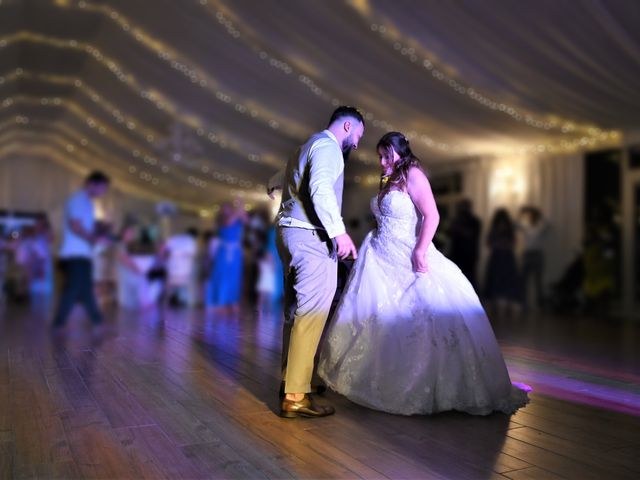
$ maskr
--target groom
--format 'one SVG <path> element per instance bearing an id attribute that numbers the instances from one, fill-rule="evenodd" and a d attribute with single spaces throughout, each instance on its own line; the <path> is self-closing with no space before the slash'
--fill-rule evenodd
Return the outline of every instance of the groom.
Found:
<path id="1" fill-rule="evenodd" d="M 344 225 L 341 214 L 345 160 L 352 149 L 356 149 L 364 131 L 364 120 L 360 112 L 353 107 L 341 106 L 334 111 L 326 130 L 313 135 L 288 162 L 284 174 L 282 200 L 277 218 L 278 232 L 278 249 L 284 266 L 285 278 L 283 345 L 283 375 L 285 396 L 281 405 L 280 417 L 293 418 L 298 416 L 323 417 L 335 413 L 334 407 L 314 405 L 309 398 L 315 355 L 337 286 L 337 258 L 357 257 L 357 250 Z"/>

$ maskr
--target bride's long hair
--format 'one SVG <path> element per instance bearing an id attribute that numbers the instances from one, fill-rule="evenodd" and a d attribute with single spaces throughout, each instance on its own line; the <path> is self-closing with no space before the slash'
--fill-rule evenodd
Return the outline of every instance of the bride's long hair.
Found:
<path id="1" fill-rule="evenodd" d="M 404 190 L 406 186 L 409 171 L 413 166 L 423 171 L 420 161 L 412 152 L 409 141 L 401 132 L 387 132 L 379 141 L 376 147 L 376 151 L 382 151 L 392 158 L 394 150 L 400 158 L 393 166 L 392 171 L 387 177 L 382 173 L 380 184 L 380 191 L 378 195 L 378 202 L 379 204 L 387 193 L 393 189 Z"/>

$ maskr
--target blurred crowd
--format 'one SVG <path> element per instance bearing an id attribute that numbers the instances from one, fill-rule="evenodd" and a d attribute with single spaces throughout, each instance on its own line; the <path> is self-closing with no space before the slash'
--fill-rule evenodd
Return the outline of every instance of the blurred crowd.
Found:
<path id="1" fill-rule="evenodd" d="M 251 304 L 262 314 L 269 314 L 277 309 L 282 293 L 282 270 L 275 244 L 275 232 L 268 211 L 258 209 L 246 212 L 243 205 L 227 203 L 222 206 L 210 229 L 200 232 L 194 227 L 161 239 L 156 225 L 146 225 L 132 217 L 125 220 L 120 228 L 99 221 L 95 222 L 95 237 L 92 243 L 92 273 L 95 296 L 100 307 L 115 304 L 126 309 L 145 309 L 162 304 L 177 308 L 203 306 L 208 309 L 222 313 L 237 313 L 241 304 Z M 21 227 L 5 232 L 0 241 L 0 268 L 3 300 L 24 302 L 51 297 L 56 281 L 63 283 L 54 266 L 56 262 L 53 231 L 45 215 L 38 215 Z"/>
<path id="2" fill-rule="evenodd" d="M 100 307 L 115 304 L 126 309 L 145 309 L 163 304 L 172 307 L 201 307 L 223 314 L 237 314 L 241 305 L 249 305 L 262 314 L 270 314 L 278 308 L 283 292 L 282 267 L 276 247 L 276 233 L 268 211 L 257 209 L 248 212 L 239 202 L 223 204 L 209 230 L 201 231 L 191 228 L 162 239 L 157 225 L 147 225 L 130 217 L 119 227 L 95 221 L 95 237 L 90 244 L 94 295 Z M 546 310 L 564 313 L 607 312 L 618 288 L 618 253 L 615 229 L 604 217 L 601 222 L 588 224 L 583 246 L 573 259 L 567 259 L 567 266 L 562 275 L 544 283 L 546 254 L 551 226 L 537 206 L 523 206 L 515 218 L 505 208 L 497 209 L 485 231 L 469 200 L 462 200 L 457 206 L 453 217 L 441 227 L 436 241 L 439 248 L 461 268 L 494 315 L 514 315 L 523 310 Z M 0 237 L 0 301 L 26 302 L 51 297 L 57 280 L 63 283 L 56 273 L 55 234 L 45 214 L 34 216 L 18 228 L 5 228 Z M 483 272 L 478 272 L 482 242 L 488 251 Z M 348 265 L 341 265 L 342 284 L 348 274 Z"/>
<path id="3" fill-rule="evenodd" d="M 552 227 L 538 207 L 530 205 L 522 206 L 515 217 L 505 208 L 496 209 L 484 236 L 480 219 L 475 215 L 470 200 L 463 200 L 458 203 L 454 216 L 438 237 L 440 247 L 461 269 L 474 286 L 483 300 L 496 316 L 516 315 L 523 311 L 536 311 L 543 310 L 559 313 L 604 313 L 609 311 L 619 288 L 619 255 L 617 247 L 616 229 L 611 218 L 603 218 L 587 225 L 582 247 L 573 258 L 566 259 L 566 267 L 559 277 L 545 282 L 546 253 L 550 247 Z M 484 238 L 487 254 L 484 271 L 480 281 L 478 271 L 481 243 Z"/>
<path id="4" fill-rule="evenodd" d="M 54 239 L 51 226 L 46 215 L 42 214 L 35 216 L 19 228 L 9 229 L 0 236 L 0 279 L 1 283 L 0 297 L 3 301 L 7 298 L 20 302 L 26 301 L 33 296 L 47 296 L 52 293 L 54 276 L 52 244 Z"/>
<path id="5" fill-rule="evenodd" d="M 128 309 L 147 308 L 160 304 L 176 307 L 194 307 L 201 306 L 220 313 L 237 314 L 241 304 L 252 304 L 262 313 L 270 313 L 276 306 L 282 295 L 281 268 L 275 247 L 275 235 L 267 212 L 261 210 L 245 211 L 243 205 L 227 203 L 222 206 L 211 230 L 200 232 L 194 227 L 159 240 L 154 229 L 132 221 L 127 222 L 116 237 L 107 236 L 97 244 L 94 260 L 94 275 L 100 303 L 105 304 L 115 301 L 120 306 Z"/>

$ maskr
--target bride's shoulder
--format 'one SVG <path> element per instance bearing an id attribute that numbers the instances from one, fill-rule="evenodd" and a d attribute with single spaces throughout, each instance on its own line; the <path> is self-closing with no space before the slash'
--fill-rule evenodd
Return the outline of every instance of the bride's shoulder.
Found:
<path id="1" fill-rule="evenodd" d="M 427 176 L 425 172 L 421 167 L 417 165 L 412 165 L 409 169 L 407 173 L 407 178 L 409 181 L 412 180 L 427 180 Z"/>
<path id="2" fill-rule="evenodd" d="M 433 197 L 433 195 L 430 183 L 424 171 L 418 167 L 414 167 L 409 170 L 407 177 L 407 191 L 409 195 L 414 203 L 419 203 L 425 200 Z"/>

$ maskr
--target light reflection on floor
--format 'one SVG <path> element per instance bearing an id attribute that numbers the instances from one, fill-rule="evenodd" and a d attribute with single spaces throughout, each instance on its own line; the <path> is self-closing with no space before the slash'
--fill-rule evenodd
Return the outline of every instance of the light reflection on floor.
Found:
<path id="1" fill-rule="evenodd" d="M 607 322 L 591 319 L 570 318 L 560 320 L 550 316 L 537 314 L 523 319 L 492 322 L 513 381 L 529 385 L 534 393 L 640 417 L 640 354 L 637 347 L 640 336 L 640 322 Z M 242 320 L 232 315 L 221 316 L 208 313 L 200 309 L 150 310 L 138 312 L 112 310 L 106 336 L 120 336 L 142 331 L 154 334 L 146 346 L 141 344 L 138 352 L 159 347 L 157 342 L 169 331 L 175 330 L 188 335 L 213 356 L 218 346 L 228 353 L 251 347 L 256 357 L 264 357 L 265 364 L 273 364 L 280 351 L 281 314 L 277 312 L 267 315 L 260 315 L 252 308 L 246 307 L 242 315 Z M 49 319 L 46 305 L 37 304 L 32 307 L 20 307 L 20 322 L 13 323 L 7 314 L 17 312 L 11 307 L 0 315 L 0 323 L 12 322 L 11 329 L 18 327 L 23 331 L 17 337 L 35 335 L 40 337 L 49 333 L 43 327 Z M 81 311 L 76 311 L 63 340 L 80 348 L 90 330 Z M 174 359 L 166 358 L 166 366 L 179 361 L 181 370 L 188 368 L 188 345 L 184 345 L 186 358 Z M 240 341 L 250 336 L 253 342 Z"/>
<path id="2" fill-rule="evenodd" d="M 531 386 L 536 393 L 559 399 L 606 409 L 640 417 L 640 376 L 629 373 L 622 373 L 582 363 L 578 363 L 568 358 L 555 355 L 547 358 L 540 352 L 526 348 L 503 346 L 503 351 L 512 380 L 524 382 Z"/>

